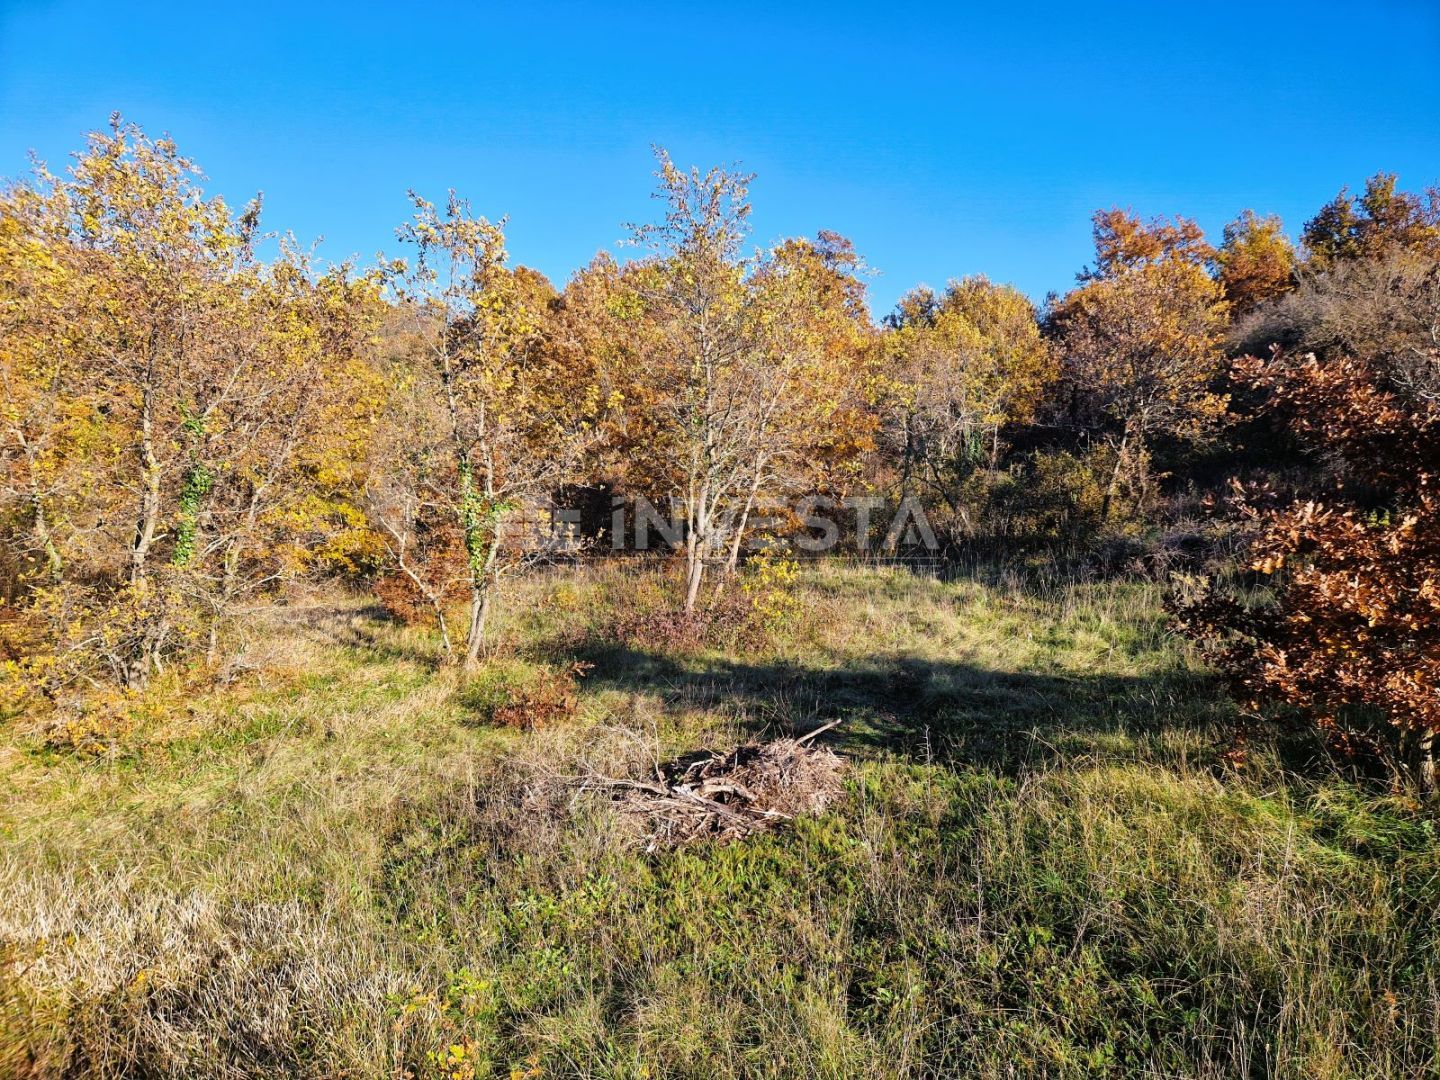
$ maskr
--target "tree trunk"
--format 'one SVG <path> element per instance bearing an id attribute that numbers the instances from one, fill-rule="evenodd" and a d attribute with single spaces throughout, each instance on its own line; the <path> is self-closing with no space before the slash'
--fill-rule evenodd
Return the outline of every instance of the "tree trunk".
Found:
<path id="1" fill-rule="evenodd" d="M 752 506 L 751 501 L 747 501 L 738 523 L 736 531 L 731 543 L 725 566 L 726 576 L 733 575 L 738 567 L 738 559 Z"/>
<path id="2" fill-rule="evenodd" d="M 760 482 L 759 468 L 752 483 L 731 544 L 725 567 L 727 577 L 734 574 L 738 565 L 738 559 L 749 517 L 753 509 Z"/>
<path id="3" fill-rule="evenodd" d="M 37 492 L 32 495 L 33 523 L 38 542 L 45 554 L 49 578 L 52 583 L 58 583 L 63 575 L 63 562 L 50 531 L 42 500 Z"/>
<path id="4" fill-rule="evenodd" d="M 1117 449 L 1115 465 L 1102 500 L 1101 515 L 1102 522 L 1109 522 L 1112 506 L 1118 487 L 1123 468 L 1126 461 L 1130 434 L 1128 424 Z"/>
<path id="5" fill-rule="evenodd" d="M 143 580 L 146 574 L 148 555 L 157 529 L 160 507 L 160 466 L 154 449 L 153 410 L 153 380 L 148 380 L 142 397 L 141 416 L 141 437 L 139 449 L 141 476 L 141 503 L 135 538 L 131 549 L 131 583 L 136 584 Z"/>
<path id="6" fill-rule="evenodd" d="M 1428 797 L 1433 797 L 1436 792 L 1436 763 L 1434 755 L 1434 746 L 1435 732 L 1428 729 L 1421 733 L 1418 743 L 1418 766 L 1417 773 L 1422 792 Z"/>
<path id="7" fill-rule="evenodd" d="M 705 558 L 704 554 L 709 532 L 710 518 L 713 508 L 710 504 L 708 482 L 700 487 L 698 495 L 692 495 L 687 511 L 686 564 L 687 575 L 684 611 L 688 614 L 693 612 L 697 602 L 704 574 Z"/>
<path id="8" fill-rule="evenodd" d="M 465 669 L 472 669 L 478 664 L 491 604 L 492 591 L 487 585 L 473 586 L 467 647 L 464 665 Z"/>
<path id="9" fill-rule="evenodd" d="M 161 498 L 161 470 L 154 443 L 154 384 L 152 359 L 142 397 L 140 416 L 140 441 L 137 448 L 140 472 L 140 507 L 130 554 L 130 583 L 133 590 L 143 586 L 147 578 L 149 553 L 158 527 Z M 130 656 L 125 658 L 122 675 L 126 686 L 139 689 L 146 685 L 152 672 L 159 669 L 161 650 L 169 629 L 158 612 L 149 616 Z"/>
<path id="10" fill-rule="evenodd" d="M 475 667 L 479 660 L 492 603 L 495 584 L 494 567 L 498 557 L 501 537 L 500 523 L 497 519 L 493 527 L 493 534 L 484 565 L 479 574 L 472 576 L 470 620 L 464 666 L 468 669 Z"/>
<path id="11" fill-rule="evenodd" d="M 692 544 L 687 550 L 687 582 L 684 609 L 687 614 L 692 613 L 695 607 L 702 583 L 704 567 L 704 559 L 697 544 L 692 539 Z"/>
<path id="12" fill-rule="evenodd" d="M 435 597 L 427 595 L 435 614 L 442 643 L 442 650 L 445 657 L 450 657 L 454 651 L 449 631 L 448 622 L 444 613 L 443 604 Z"/>

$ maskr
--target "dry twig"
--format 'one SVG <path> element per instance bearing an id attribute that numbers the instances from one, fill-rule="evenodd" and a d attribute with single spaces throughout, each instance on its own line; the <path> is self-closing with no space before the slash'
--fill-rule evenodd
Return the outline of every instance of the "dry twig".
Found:
<path id="1" fill-rule="evenodd" d="M 590 775 L 583 783 L 584 788 L 608 791 L 618 807 L 644 824 L 648 851 L 704 839 L 732 840 L 775 827 L 800 814 L 821 812 L 838 798 L 842 789 L 843 762 L 830 748 L 813 746 L 815 737 L 837 725 L 837 720 L 797 739 L 780 739 L 760 744 L 744 744 L 724 753 L 704 751 L 655 766 L 656 781 Z"/>

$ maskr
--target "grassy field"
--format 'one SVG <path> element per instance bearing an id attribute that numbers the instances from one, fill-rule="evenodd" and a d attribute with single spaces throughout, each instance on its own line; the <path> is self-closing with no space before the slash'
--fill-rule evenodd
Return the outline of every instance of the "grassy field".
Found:
<path id="1" fill-rule="evenodd" d="M 669 650 L 614 644 L 592 630 L 660 582 L 607 570 L 524 580 L 502 614 L 500 657 L 471 681 L 438 664 L 432 637 L 388 623 L 365 597 L 319 596 L 255 615 L 228 685 L 186 696 L 180 675 L 147 700 L 62 738 L 17 718 L 0 735 L 6 797 L 0 805 L 0 1075 L 421 1077 L 1416 1076 L 1437 1068 L 1439 841 L 1414 799 L 1344 777 L 1294 747 L 1255 747 L 1239 771 L 1219 760 L 1233 709 L 1166 628 L 1157 587 L 1139 582 L 1047 583 L 979 571 L 952 580 L 836 566 L 804 573 L 794 625 L 765 647 Z M 845 799 L 829 812 L 768 835 L 647 854 L 611 802 L 575 783 L 584 774 L 632 775 L 686 750 L 808 730 L 841 718 L 825 737 L 848 761 Z M 483 722 L 498 688 L 578 659 L 591 664 L 572 720 L 531 732 Z"/>

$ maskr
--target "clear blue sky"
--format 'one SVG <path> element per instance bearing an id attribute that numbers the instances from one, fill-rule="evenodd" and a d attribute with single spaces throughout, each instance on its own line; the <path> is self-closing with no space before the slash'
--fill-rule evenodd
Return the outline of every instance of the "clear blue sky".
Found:
<path id="1" fill-rule="evenodd" d="M 1184 212 L 1214 232 L 1244 207 L 1283 214 L 1292 232 L 1337 189 L 1383 168 L 1412 188 L 1440 181 L 1440 0 L 1136 2 L 855 3 L 577 4 L 47 3 L 0 0 L 0 176 L 23 173 L 28 148 L 57 166 L 116 108 L 154 134 L 169 132 L 209 175 L 209 187 L 237 203 L 263 188 L 268 227 L 292 229 L 334 259 L 393 247 L 393 228 L 407 213 L 407 187 L 436 198 L 453 185 L 487 216 L 510 215 L 511 256 L 561 282 L 599 248 L 614 250 L 624 223 L 650 214 L 650 143 L 667 145 L 680 163 L 740 162 L 760 175 L 753 189 L 757 241 L 833 228 L 851 237 L 879 274 L 871 286 L 877 315 L 912 285 L 981 271 L 1039 296 L 1067 286 L 1089 255 L 1088 215 L 1098 206 L 1125 205 L 1145 214 Z"/>

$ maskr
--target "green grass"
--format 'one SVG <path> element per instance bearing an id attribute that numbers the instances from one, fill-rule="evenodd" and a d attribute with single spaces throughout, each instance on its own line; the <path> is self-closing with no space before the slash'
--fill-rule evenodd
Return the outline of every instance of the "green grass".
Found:
<path id="1" fill-rule="evenodd" d="M 1141 583 L 1042 584 L 983 570 L 949 582 L 890 571 L 820 567 L 803 577 L 801 619 L 772 647 L 669 653 L 597 640 L 608 612 L 656 594 L 655 580 L 614 570 L 524 581 L 503 612 L 500 659 L 470 683 L 438 664 L 430 636 L 388 624 L 361 600 L 330 599 L 265 613 L 247 646 L 253 672 L 182 707 L 148 707 L 107 756 L 48 750 L 22 719 L 0 741 L 8 795 L 0 809 L 0 1075 L 315 1076 L 1378 1076 L 1434 1073 L 1440 1005 L 1434 914 L 1440 895 L 1440 853 L 1430 816 L 1405 796 L 1360 786 L 1320 764 L 1299 772 L 1262 746 L 1239 773 L 1219 763 L 1231 707 L 1165 626 L 1157 588 Z M 836 810 L 775 835 L 646 855 L 611 805 L 573 785 L 587 769 L 618 776 L 684 750 L 808 728 L 841 717 L 834 744 L 851 760 L 847 797 Z M 484 725 L 496 695 L 537 665 L 592 662 L 576 719 L 561 728 L 524 733 Z"/>

